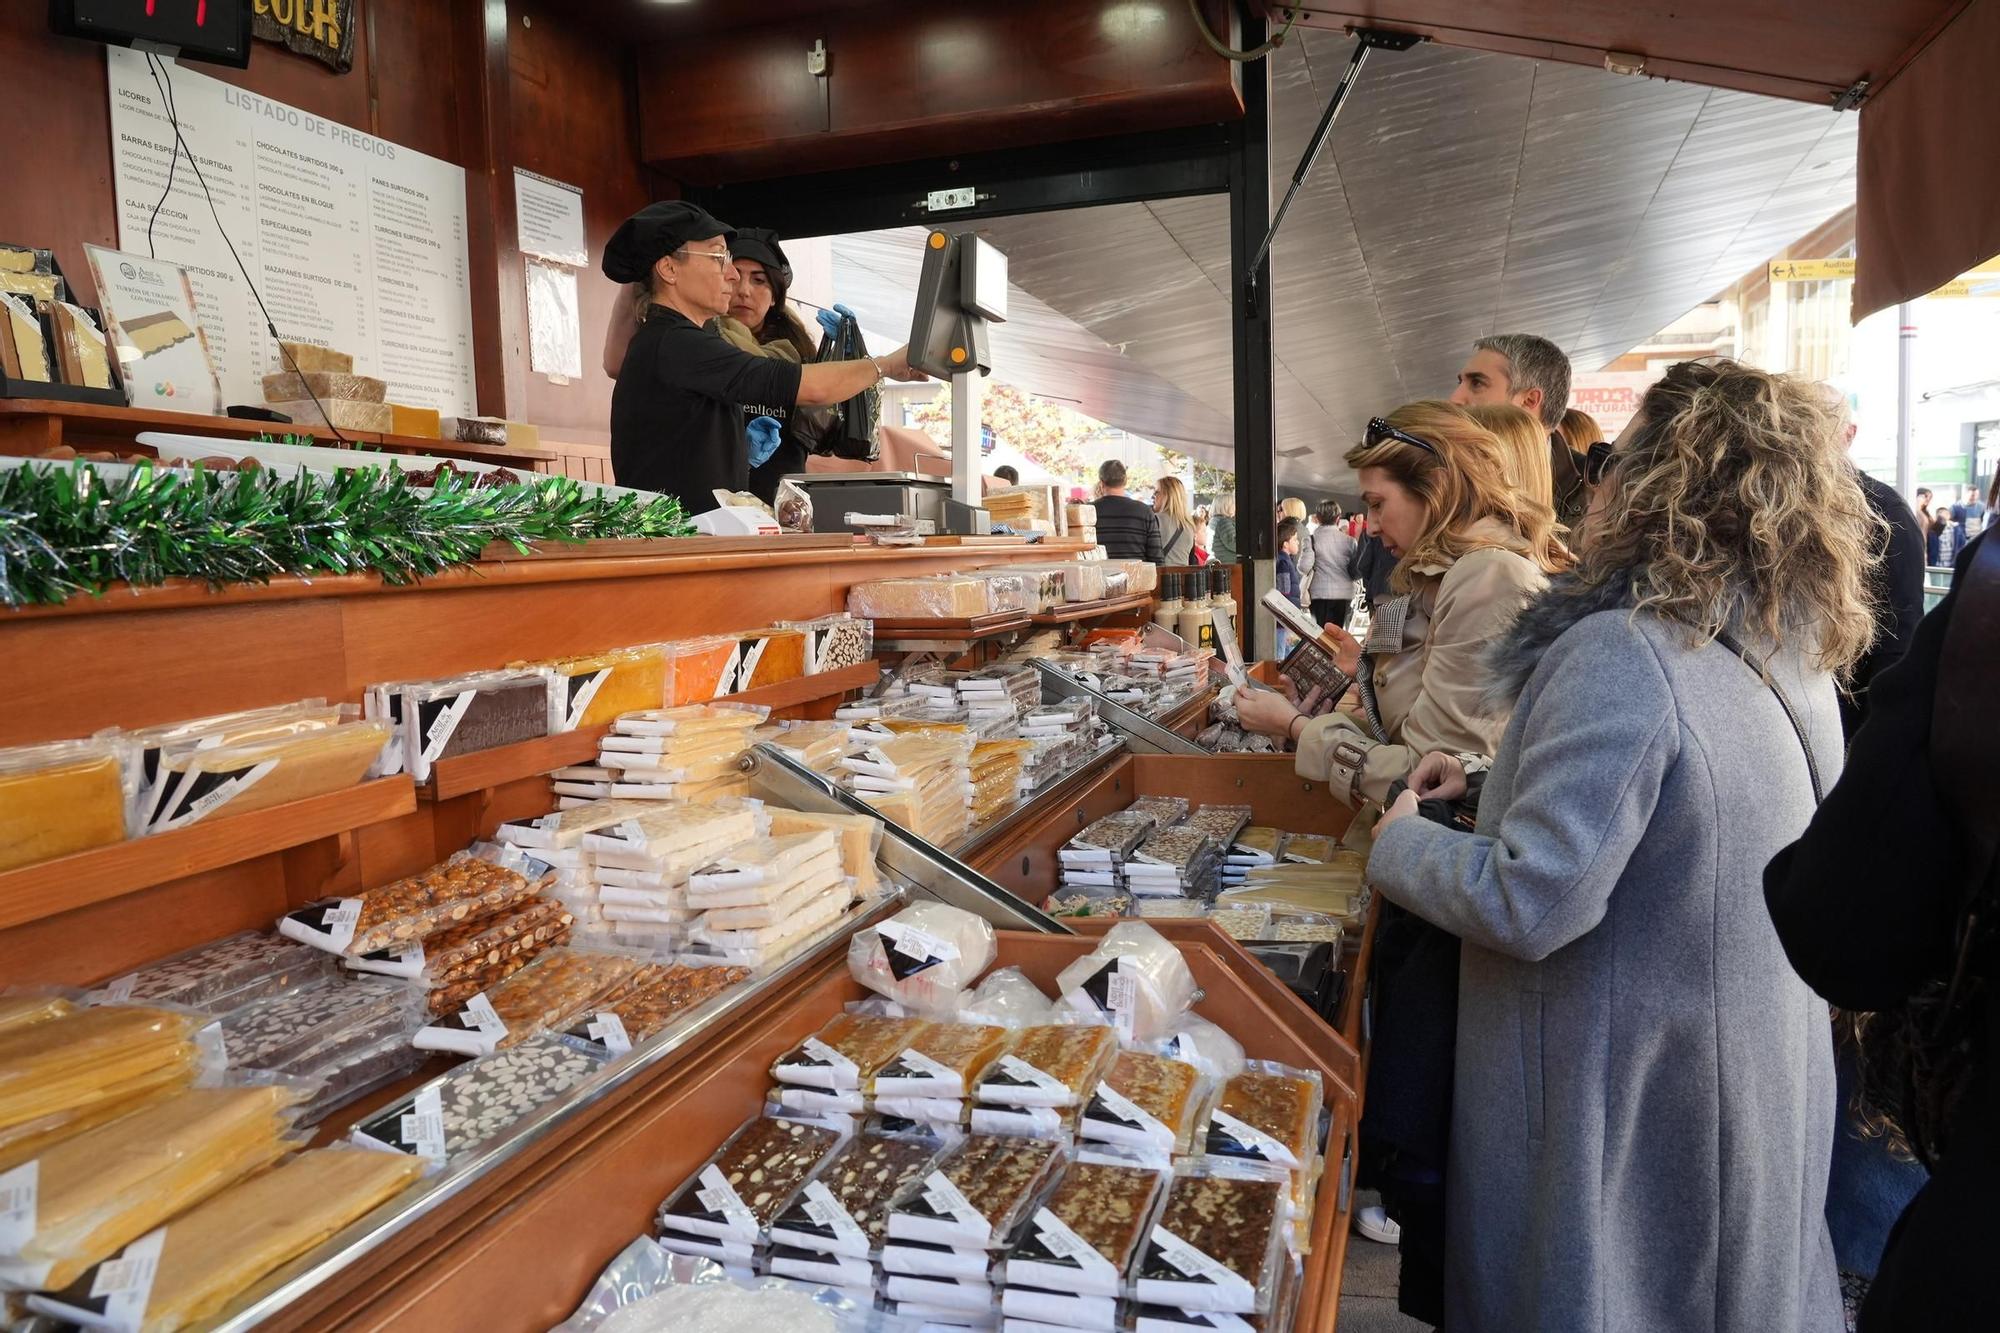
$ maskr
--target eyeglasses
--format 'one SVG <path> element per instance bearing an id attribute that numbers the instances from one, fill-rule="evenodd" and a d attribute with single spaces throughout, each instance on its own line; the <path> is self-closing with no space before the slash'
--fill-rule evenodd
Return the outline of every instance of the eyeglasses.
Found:
<path id="1" fill-rule="evenodd" d="M 1394 441 L 1422 449 L 1442 461 L 1442 452 L 1433 443 L 1395 427 L 1385 419 L 1377 417 L 1369 420 L 1364 437 L 1364 446 L 1373 448 L 1387 441 Z"/>
<path id="2" fill-rule="evenodd" d="M 728 250 L 717 252 L 683 250 L 682 254 L 689 258 L 698 257 L 704 257 L 716 260 L 720 270 L 725 271 L 733 261 L 733 257 Z"/>

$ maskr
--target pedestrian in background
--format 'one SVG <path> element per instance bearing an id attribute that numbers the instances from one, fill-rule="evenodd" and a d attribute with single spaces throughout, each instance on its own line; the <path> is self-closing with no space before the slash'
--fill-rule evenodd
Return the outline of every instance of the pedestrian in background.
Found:
<path id="1" fill-rule="evenodd" d="M 1332 501 L 1323 501 L 1317 510 L 1318 526 L 1309 539 L 1313 557 L 1311 572 L 1306 578 L 1311 613 L 1316 624 L 1346 626 L 1354 595 L 1355 582 L 1348 569 L 1355 550 L 1355 542 L 1343 523 L 1339 505 Z"/>

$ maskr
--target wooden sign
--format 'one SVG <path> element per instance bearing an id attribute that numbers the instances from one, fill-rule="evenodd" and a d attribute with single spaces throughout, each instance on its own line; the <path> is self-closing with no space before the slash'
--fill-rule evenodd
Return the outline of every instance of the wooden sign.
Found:
<path id="1" fill-rule="evenodd" d="M 355 0 L 254 0 L 252 23 L 255 38 L 285 45 L 292 51 L 315 58 L 338 72 L 346 72 L 352 67 L 355 35 L 354 12 Z"/>

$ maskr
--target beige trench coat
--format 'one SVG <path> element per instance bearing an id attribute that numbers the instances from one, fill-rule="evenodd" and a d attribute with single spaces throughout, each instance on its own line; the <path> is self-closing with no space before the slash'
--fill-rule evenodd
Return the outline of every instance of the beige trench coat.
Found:
<path id="1" fill-rule="evenodd" d="M 1299 738 L 1295 767 L 1300 777 L 1329 783 L 1336 798 L 1357 806 L 1362 800 L 1385 801 L 1392 782 L 1407 778 L 1425 754 L 1435 751 L 1492 755 L 1508 722 L 1508 711 L 1485 716 L 1478 705 L 1487 683 L 1483 654 L 1513 621 L 1526 599 L 1547 582 L 1535 563 L 1518 552 L 1519 538 L 1504 524 L 1488 518 L 1473 527 L 1474 536 L 1495 543 L 1472 550 L 1449 565 L 1414 566 L 1410 572 L 1418 576 L 1400 653 L 1376 656 L 1374 684 L 1388 743 L 1376 742 L 1364 717 L 1341 710 L 1306 723 Z"/>

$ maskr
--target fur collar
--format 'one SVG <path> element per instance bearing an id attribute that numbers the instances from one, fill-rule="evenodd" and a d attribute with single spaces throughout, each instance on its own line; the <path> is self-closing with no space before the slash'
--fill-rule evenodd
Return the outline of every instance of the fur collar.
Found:
<path id="1" fill-rule="evenodd" d="M 1480 704 L 1488 715 L 1500 715 L 1513 707 L 1531 674 L 1550 648 L 1574 625 L 1598 612 L 1630 607 L 1635 601 L 1632 570 L 1597 587 L 1584 584 L 1572 574 L 1560 574 L 1526 603 L 1508 630 L 1489 649 L 1484 659 L 1489 679 Z"/>

